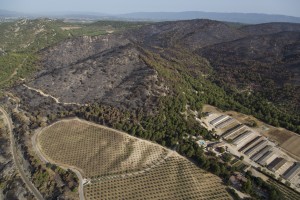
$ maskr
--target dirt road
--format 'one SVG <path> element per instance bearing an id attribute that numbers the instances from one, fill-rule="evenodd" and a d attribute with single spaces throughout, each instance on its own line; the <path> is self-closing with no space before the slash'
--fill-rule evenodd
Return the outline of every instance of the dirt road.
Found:
<path id="1" fill-rule="evenodd" d="M 25 84 L 23 84 L 23 86 L 30 90 L 34 91 L 41 95 L 42 96 L 52 98 L 57 104 L 70 105 L 85 106 L 89 105 L 87 104 L 81 104 L 72 102 L 68 103 L 66 102 L 62 102 L 58 99 L 60 98 L 57 98 L 49 94 L 44 93 L 42 90 L 33 88 Z"/>
<path id="2" fill-rule="evenodd" d="M 39 191 L 27 177 L 23 168 L 17 159 L 17 149 L 16 149 L 14 137 L 12 131 L 12 127 L 13 127 L 11 119 L 7 113 L 4 109 L 0 107 L 0 112 L 2 112 L 5 120 L 7 124 L 10 135 L 11 143 L 11 150 L 13 157 L 14 162 L 17 168 L 22 179 L 26 185 L 27 187 L 32 193 L 38 200 L 45 200 Z"/>

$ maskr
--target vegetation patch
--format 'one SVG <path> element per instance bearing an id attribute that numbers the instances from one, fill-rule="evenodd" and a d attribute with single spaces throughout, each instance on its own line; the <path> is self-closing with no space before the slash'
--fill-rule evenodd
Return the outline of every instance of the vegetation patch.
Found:
<path id="1" fill-rule="evenodd" d="M 0 88 L 1 88 L 5 86 L 10 86 L 13 82 L 22 80 L 22 79 L 26 77 L 32 72 L 36 69 L 35 64 L 36 58 L 37 57 L 32 54 L 28 53 L 27 54 L 23 53 L 8 53 L 8 54 L 1 56 L 0 57 Z"/>

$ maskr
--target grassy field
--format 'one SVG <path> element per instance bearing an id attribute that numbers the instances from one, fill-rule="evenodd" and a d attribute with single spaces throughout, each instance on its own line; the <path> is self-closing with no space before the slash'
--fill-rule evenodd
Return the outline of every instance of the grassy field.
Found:
<path id="1" fill-rule="evenodd" d="M 202 170 L 181 156 L 156 144 L 130 136 L 125 133 L 76 119 L 60 121 L 43 129 L 38 136 L 37 140 L 39 147 L 45 156 L 51 161 L 60 165 L 76 167 L 82 173 L 84 178 L 90 178 L 92 182 L 84 186 L 86 199 L 231 199 L 224 186 L 220 178 Z"/>

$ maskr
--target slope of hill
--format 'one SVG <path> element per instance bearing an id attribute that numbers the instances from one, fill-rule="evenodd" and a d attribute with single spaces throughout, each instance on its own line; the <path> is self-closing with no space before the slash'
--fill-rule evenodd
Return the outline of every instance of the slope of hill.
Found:
<path id="1" fill-rule="evenodd" d="M 239 30 L 249 35 L 260 35 L 276 33 L 283 32 L 289 32 L 287 31 L 294 32 L 300 32 L 300 24 L 292 23 L 276 23 L 272 22 L 274 23 L 269 23 L 253 25 L 242 26 Z"/>
<path id="2" fill-rule="evenodd" d="M 83 37 L 67 40 L 49 48 L 40 51 L 40 65 L 43 67 L 36 74 L 32 81 L 27 81 L 26 84 L 31 87 L 58 98 L 63 102 L 83 104 L 98 102 L 106 103 L 115 106 L 126 108 L 145 108 L 154 107 L 158 102 L 158 98 L 174 91 L 167 88 L 173 86 L 165 84 L 163 75 L 158 73 L 159 70 L 149 62 L 149 54 L 156 54 L 159 48 L 165 48 L 166 52 L 162 53 L 162 62 L 169 63 L 176 57 L 181 69 L 176 70 L 184 70 L 183 66 L 190 63 L 190 67 L 194 67 L 196 70 L 191 69 L 191 73 L 208 73 L 209 69 L 206 62 L 195 54 L 191 54 L 196 60 L 186 61 L 185 55 L 189 56 L 189 53 L 169 51 L 166 50 L 175 46 L 188 47 L 194 49 L 222 42 L 228 41 L 242 37 L 243 33 L 225 24 L 219 22 L 206 20 L 197 20 L 193 21 L 185 21 L 147 25 L 139 29 L 130 30 L 124 33 L 105 36 L 87 37 Z M 173 82 L 172 77 L 169 81 Z"/>
<path id="3" fill-rule="evenodd" d="M 89 24 L 81 23 L 66 23 L 61 20 L 42 19 L 32 20 L 23 19 L 13 22 L 0 23 L 0 88 L 5 87 L 18 80 L 25 78 L 34 71 L 38 67 L 34 63 L 37 59 L 37 52 L 43 49 L 66 39 L 78 36 L 86 36 L 107 35 L 114 32 L 117 33 L 129 29 L 136 28 L 143 25 L 145 23 L 131 22 L 122 23 L 124 22 L 102 21 Z"/>
<path id="4" fill-rule="evenodd" d="M 92 23 L 84 24 L 86 23 L 66 23 L 61 20 L 55 20 L 44 18 L 32 20 L 23 19 L 13 22 L 0 23 L 0 45 L 1 51 L 8 52 L 22 52 L 26 51 L 26 53 L 32 52 L 36 52 L 46 47 L 53 45 L 58 42 L 68 38 L 79 36 L 83 36 L 106 35 L 110 33 L 122 31 L 128 29 L 129 29 L 138 27 L 146 23 L 131 22 L 127 22 L 103 21 Z"/>
<path id="5" fill-rule="evenodd" d="M 258 91 L 268 100 L 275 103 L 279 109 L 296 114 L 300 112 L 299 101 L 300 103 L 300 75 L 300 67 L 299 69 L 300 59 L 299 48 L 300 32 L 279 32 L 281 33 L 267 34 L 259 36 L 252 36 L 230 42 L 227 42 L 215 45 L 199 50 L 200 54 L 208 59 L 216 71 L 216 79 L 222 84 L 233 86 L 237 89 L 257 92 Z"/>
<path id="6" fill-rule="evenodd" d="M 157 47 L 167 47 L 182 46 L 182 47 L 195 49 L 210 45 L 233 40 L 243 37 L 244 33 L 227 24 L 221 22 L 208 20 L 189 20 L 191 21 L 186 21 L 166 22 L 158 23 L 145 26 L 137 30 L 132 31 L 129 36 L 133 40 L 148 46 Z"/>
<path id="7" fill-rule="evenodd" d="M 149 67 L 140 59 L 138 50 L 127 40 L 121 36 L 107 36 L 103 37 L 84 37 L 65 41 L 52 48 L 47 49 L 41 52 L 43 58 L 41 62 L 44 67 L 28 85 L 34 87 L 59 98 L 63 102 L 75 102 L 80 104 L 84 104 L 96 102 L 105 102 L 117 106 L 121 105 L 128 108 L 134 107 L 153 106 L 152 103 L 160 94 L 165 92 L 165 89 L 160 85 L 156 71 Z"/>
<path id="8" fill-rule="evenodd" d="M 299 67 L 299 25 L 274 23 L 242 27 L 209 20 L 192 20 L 190 21 L 165 22 L 146 25 L 139 28 L 108 36 L 86 37 L 67 40 L 44 50 L 40 52 L 41 58 L 40 63 L 42 67 L 32 80 L 25 83 L 31 87 L 40 90 L 59 99 L 63 102 L 68 103 L 72 102 L 82 104 L 97 102 L 124 108 L 155 108 L 159 98 L 167 94 L 178 94 L 185 90 L 204 90 L 203 83 L 209 87 L 223 87 L 218 93 L 224 89 L 228 94 L 221 94 L 227 96 L 227 100 L 212 99 L 213 94 L 206 94 L 206 99 L 191 92 L 184 91 L 195 100 L 189 104 L 195 105 L 198 100 L 202 103 L 213 103 L 226 108 L 237 109 L 255 115 L 261 119 L 266 120 L 266 116 L 274 115 L 279 116 L 268 122 L 286 127 L 298 132 L 299 112 Z M 265 108 L 252 108 L 258 100 L 258 105 L 264 105 L 268 102 L 273 102 Z M 244 100 L 248 92 L 253 93 L 251 103 Z"/>

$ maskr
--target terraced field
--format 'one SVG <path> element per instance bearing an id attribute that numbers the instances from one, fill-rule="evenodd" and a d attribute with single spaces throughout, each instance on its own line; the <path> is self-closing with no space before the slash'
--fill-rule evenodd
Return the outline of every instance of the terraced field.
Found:
<path id="1" fill-rule="evenodd" d="M 59 165 L 76 167 L 82 174 L 83 178 L 90 180 L 84 187 L 85 198 L 88 199 L 231 199 L 227 192 L 220 178 L 200 169 L 190 162 L 176 153 L 162 147 L 156 144 L 130 136 L 125 133 L 76 119 L 60 121 L 42 130 L 37 138 L 39 148 L 48 160 Z"/>

